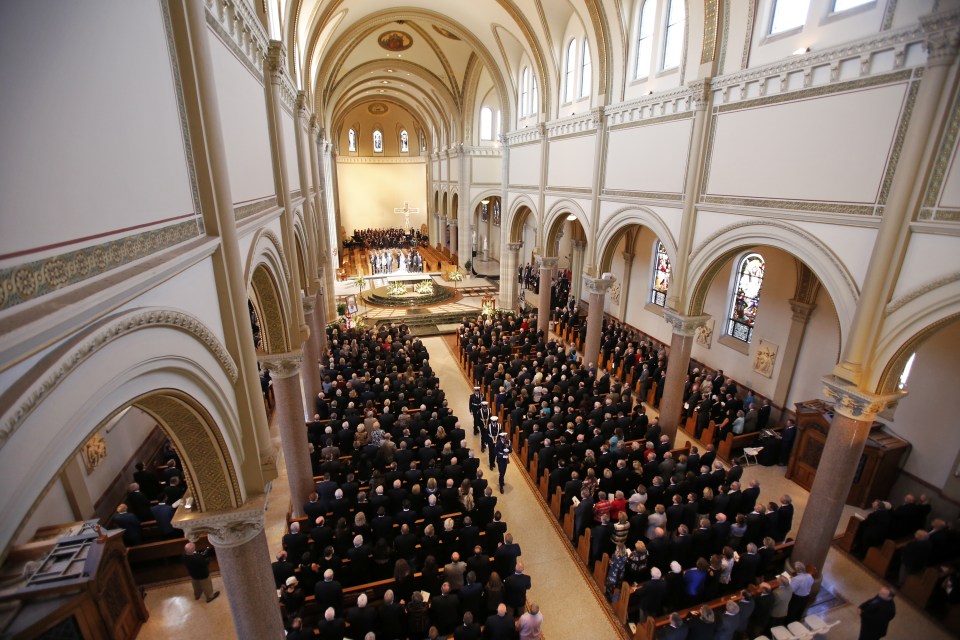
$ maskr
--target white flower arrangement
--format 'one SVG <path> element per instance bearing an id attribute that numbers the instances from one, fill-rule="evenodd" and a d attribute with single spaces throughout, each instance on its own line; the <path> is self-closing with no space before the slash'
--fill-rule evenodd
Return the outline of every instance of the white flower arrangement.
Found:
<path id="1" fill-rule="evenodd" d="M 362 290 L 364 287 L 366 283 L 366 279 L 362 276 L 357 276 L 353 278 L 353 283 L 357 286 Z"/>
<path id="2" fill-rule="evenodd" d="M 414 286 L 414 292 L 421 296 L 428 295 L 432 295 L 434 292 L 434 288 L 432 280 L 423 280 L 418 282 Z"/>
<path id="3" fill-rule="evenodd" d="M 402 282 L 394 282 L 389 285 L 388 290 L 389 295 L 396 297 L 400 297 L 406 295 L 407 291 L 406 288 Z"/>
<path id="4" fill-rule="evenodd" d="M 448 275 L 449 280 L 455 282 L 461 282 L 463 279 L 463 273 L 459 269 L 455 269 L 450 271 Z"/>

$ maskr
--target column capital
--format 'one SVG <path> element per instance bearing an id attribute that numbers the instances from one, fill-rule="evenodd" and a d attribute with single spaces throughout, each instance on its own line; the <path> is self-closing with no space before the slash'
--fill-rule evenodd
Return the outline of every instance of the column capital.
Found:
<path id="1" fill-rule="evenodd" d="M 313 313 L 315 309 L 316 300 L 315 296 L 311 295 L 304 295 L 302 298 L 302 304 L 305 316 Z"/>
<path id="2" fill-rule="evenodd" d="M 622 258 L 624 261 L 625 265 L 630 266 L 632 262 L 635 257 L 635 254 L 628 252 L 622 252 Z"/>
<path id="3" fill-rule="evenodd" d="M 523 244 L 522 242 L 508 242 L 506 246 L 507 246 L 508 251 L 514 252 L 518 252 L 522 248 Z"/>
<path id="4" fill-rule="evenodd" d="M 928 53 L 927 66 L 951 65 L 955 59 L 960 45 L 960 12 L 956 8 L 927 15 L 920 18 L 921 24 L 926 36 L 925 45 Z"/>
<path id="5" fill-rule="evenodd" d="M 284 63 L 286 57 L 285 48 L 282 42 L 277 40 L 270 40 L 266 57 L 266 69 L 270 76 L 270 80 L 272 84 L 280 84 L 283 71 Z"/>
<path id="6" fill-rule="evenodd" d="M 267 505 L 267 494 L 261 494 L 250 499 L 240 508 L 228 511 L 216 512 L 199 512 L 189 511 L 183 508 L 178 509 L 173 520 L 174 526 L 183 530 L 188 540 L 196 542 L 204 533 L 215 547 L 236 547 L 247 543 L 264 530 L 264 515 Z"/>
<path id="7" fill-rule="evenodd" d="M 263 355 L 258 358 L 262 366 L 270 370 L 272 376 L 276 378 L 286 378 L 291 377 L 299 373 L 302 360 L 302 352 L 299 351 L 278 354 Z"/>
<path id="8" fill-rule="evenodd" d="M 457 226 L 457 219 L 451 217 L 449 220 L 449 224 L 452 226 Z"/>
<path id="9" fill-rule="evenodd" d="M 506 148 L 508 147 L 506 134 L 502 133 L 498 135 L 498 140 L 502 147 Z"/>
<path id="10" fill-rule="evenodd" d="M 573 248 L 579 250 L 583 250 L 587 244 L 586 240 L 572 240 L 571 243 Z"/>
<path id="11" fill-rule="evenodd" d="M 689 88 L 692 94 L 691 97 L 692 105 L 695 110 L 705 110 L 709 103 L 711 92 L 711 81 L 708 77 L 704 79 L 695 81 L 690 83 Z"/>
<path id="12" fill-rule="evenodd" d="M 806 303 L 798 300 L 792 299 L 788 301 L 792 310 L 792 319 L 797 322 L 806 323 L 809 319 L 810 315 L 816 307 L 816 304 Z"/>
<path id="13" fill-rule="evenodd" d="M 585 275 L 582 276 L 585 289 L 589 294 L 606 295 L 615 283 L 616 281 L 615 277 L 599 278 L 595 278 Z"/>
<path id="14" fill-rule="evenodd" d="M 603 106 L 599 106 L 591 110 L 591 122 L 594 127 L 598 128 L 604 123 L 605 117 L 605 110 Z"/>
<path id="15" fill-rule="evenodd" d="M 539 266 L 541 270 L 548 269 L 546 270 L 552 269 L 557 267 L 559 263 L 559 257 L 553 257 L 539 256 L 538 258 Z"/>
<path id="16" fill-rule="evenodd" d="M 710 319 L 709 315 L 690 316 L 681 314 L 670 308 L 664 308 L 664 318 L 671 326 L 674 334 L 685 336 L 693 336 L 698 328 L 706 323 Z"/>
<path id="17" fill-rule="evenodd" d="M 889 408 L 893 408 L 898 404 L 899 399 L 907 393 L 901 390 L 891 394 L 876 394 L 865 391 L 854 385 L 834 375 L 827 375 L 821 379 L 824 385 L 824 391 L 828 399 L 834 401 L 834 411 L 838 414 L 859 421 L 873 421 L 879 413 Z"/>

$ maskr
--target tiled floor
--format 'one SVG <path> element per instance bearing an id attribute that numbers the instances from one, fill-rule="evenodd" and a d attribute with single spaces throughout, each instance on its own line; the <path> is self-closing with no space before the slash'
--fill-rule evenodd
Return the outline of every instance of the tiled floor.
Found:
<path id="1" fill-rule="evenodd" d="M 498 506 L 523 551 L 523 560 L 534 584 L 528 598 L 540 604 L 544 615 L 544 631 L 546 640 L 612 640 L 621 637 L 597 600 L 597 592 L 589 583 L 579 563 L 522 471 L 514 463 L 508 470 L 505 495 L 500 496 Z M 189 581 L 177 584 L 149 589 L 146 602 L 152 616 L 141 632 L 140 638 L 198 637 L 221 638 L 234 637 L 226 593 L 212 603 L 194 601 Z M 823 569 L 825 586 L 838 594 L 848 603 L 825 613 L 826 620 L 841 622 L 826 636 L 831 640 L 852 640 L 858 637 L 859 626 L 856 608 L 859 603 L 873 596 L 882 585 L 879 581 L 841 553 L 832 550 Z M 447 339 L 436 337 L 423 339 L 431 355 L 431 362 L 457 415 L 469 416 L 467 401 L 470 389 L 453 356 Z M 796 523 L 800 522 L 809 494 L 784 476 L 784 467 L 749 466 L 745 471 L 743 480 L 760 479 L 762 501 L 777 500 L 784 492 L 792 496 L 796 510 Z M 953 637 L 904 600 L 897 599 L 897 614 L 887 639 L 948 640 Z M 272 556 L 278 551 L 290 497 L 281 460 L 281 475 L 273 484 L 266 524 L 267 536 Z M 848 517 L 855 509 L 847 506 L 838 529 L 844 529 Z M 471 433 L 468 438 L 473 449 L 479 452 L 479 442 Z M 214 578 L 215 587 L 222 588 L 220 578 Z M 271 423 L 271 430 L 276 439 L 276 425 Z M 678 441 L 682 442 L 687 436 L 681 432 Z"/>

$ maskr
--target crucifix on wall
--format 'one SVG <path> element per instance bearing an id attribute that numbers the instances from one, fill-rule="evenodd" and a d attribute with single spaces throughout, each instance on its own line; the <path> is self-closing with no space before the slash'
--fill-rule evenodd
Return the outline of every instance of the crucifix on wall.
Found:
<path id="1" fill-rule="evenodd" d="M 404 201 L 403 207 L 394 209 L 395 213 L 404 215 L 404 222 L 403 226 L 404 230 L 409 231 L 411 227 L 410 222 L 410 218 L 411 214 L 419 213 L 419 208 L 414 207 L 414 208 L 409 207 L 408 202 Z"/>

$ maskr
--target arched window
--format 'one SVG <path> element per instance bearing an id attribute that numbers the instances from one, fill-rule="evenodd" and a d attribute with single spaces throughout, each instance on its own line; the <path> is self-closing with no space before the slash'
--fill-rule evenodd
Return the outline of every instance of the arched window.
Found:
<path id="1" fill-rule="evenodd" d="M 480 112 L 480 122 L 479 124 L 480 140 L 493 140 L 493 117 L 492 110 L 488 107 L 483 107 Z"/>
<path id="2" fill-rule="evenodd" d="M 406 130 L 401 130 L 400 135 L 400 152 L 405 153 L 409 152 L 409 143 L 408 134 Z"/>
<path id="3" fill-rule="evenodd" d="M 669 258 L 661 241 L 658 240 L 655 247 L 654 260 L 654 265 L 651 294 L 651 302 L 659 306 L 664 307 L 666 301 L 672 270 Z"/>
<path id="4" fill-rule="evenodd" d="M 357 152 L 357 133 L 352 127 L 348 132 L 348 152 Z"/>
<path id="5" fill-rule="evenodd" d="M 580 97 L 588 96 L 591 89 L 592 81 L 591 57 L 588 39 L 585 38 L 582 46 L 581 68 L 580 81 Z"/>
<path id="6" fill-rule="evenodd" d="M 640 11 L 638 27 L 637 53 L 635 79 L 643 78 L 648 76 L 650 72 L 653 44 L 653 38 L 656 4 L 654 0 L 646 0 L 643 5 Z"/>
<path id="7" fill-rule="evenodd" d="M 378 129 L 373 132 L 373 149 L 374 153 L 383 153 L 383 133 Z"/>
<path id="8" fill-rule="evenodd" d="M 521 117 L 526 116 L 529 111 L 528 103 L 530 84 L 530 73 L 529 68 L 524 67 L 521 73 L 520 92 L 520 97 L 518 110 Z"/>
<path id="9" fill-rule="evenodd" d="M 536 76 L 531 76 L 531 83 L 530 102 L 528 111 L 528 115 L 536 115 L 539 113 L 539 109 L 538 86 Z"/>
<path id="10" fill-rule="evenodd" d="M 774 35 L 795 29 L 800 28 L 805 24 L 809 6 L 809 0 L 774 0 L 774 2 L 769 31 L 769 35 Z"/>
<path id="11" fill-rule="evenodd" d="M 665 70 L 674 68 L 679 66 L 682 58 L 685 22 L 685 9 L 684 0 L 669 0 L 665 32 L 663 52 L 660 69 Z"/>
<path id="12" fill-rule="evenodd" d="M 765 264 L 761 254 L 751 253 L 744 256 L 739 262 L 737 267 L 732 300 L 726 333 L 730 336 L 747 343 L 751 341 L 755 321 L 758 308 L 764 274 Z"/>
<path id="13" fill-rule="evenodd" d="M 574 71 L 576 67 L 577 42 L 575 38 L 569 42 L 566 52 L 564 82 L 564 102 L 572 102 L 575 95 L 575 80 Z"/>

